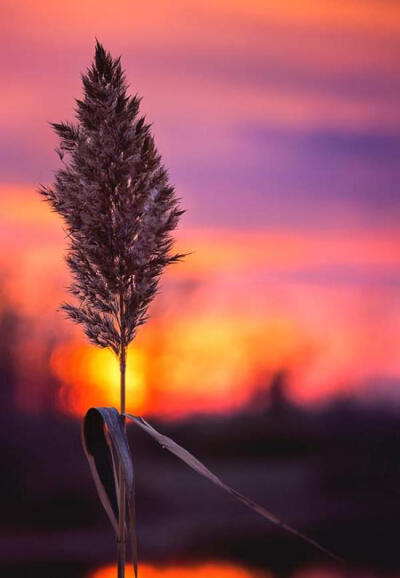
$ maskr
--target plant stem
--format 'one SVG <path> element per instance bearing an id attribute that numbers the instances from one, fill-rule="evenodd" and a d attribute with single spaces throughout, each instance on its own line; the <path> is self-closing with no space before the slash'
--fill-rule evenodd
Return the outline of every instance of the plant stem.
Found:
<path id="1" fill-rule="evenodd" d="M 125 578 L 126 548 L 126 492 L 125 481 L 123 477 L 122 467 L 120 465 L 119 472 L 119 526 L 118 549 L 118 578 Z M 121 293 L 120 298 L 121 339 L 120 356 L 120 412 L 122 417 L 124 428 L 126 428 L 125 410 L 126 386 L 125 382 L 126 370 L 126 359 L 127 355 L 125 341 L 125 336 L 123 302 L 123 297 Z"/>

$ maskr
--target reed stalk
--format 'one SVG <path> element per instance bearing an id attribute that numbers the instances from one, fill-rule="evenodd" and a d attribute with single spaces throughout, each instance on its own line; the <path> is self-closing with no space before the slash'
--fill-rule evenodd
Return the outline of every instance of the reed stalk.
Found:
<path id="1" fill-rule="evenodd" d="M 171 252 L 173 245 L 172 231 L 176 228 L 182 211 L 173 186 L 169 182 L 167 171 L 156 148 L 150 125 L 140 113 L 140 97 L 128 95 L 124 72 L 119 58 L 115 59 L 97 41 L 94 61 L 82 77 L 84 98 L 77 100 L 76 122 L 52 123 L 53 127 L 60 139 L 58 154 L 64 165 L 56 173 L 53 186 L 42 186 L 39 191 L 55 211 L 63 217 L 68 244 L 67 261 L 73 280 L 69 289 L 76 302 L 62 304 L 62 308 L 74 322 L 81 325 L 90 341 L 97 346 L 111 349 L 120 361 L 120 413 L 125 428 L 126 396 L 126 367 L 127 347 L 134 338 L 139 326 L 145 323 L 148 317 L 148 308 L 157 292 L 159 280 L 165 266 L 180 260 L 183 255 Z M 127 490 L 121 469 L 118 473 L 118 578 L 124 578 L 126 557 Z"/>
<path id="2" fill-rule="evenodd" d="M 126 487 L 121 464 L 119 470 L 119 524 L 118 547 L 118 578 L 125 578 L 126 550 Z M 126 432 L 126 420 L 125 416 L 126 404 L 126 369 L 127 353 L 125 343 L 124 310 L 124 303 L 123 294 L 120 292 L 120 312 L 121 340 L 119 361 L 120 363 L 120 410 L 121 418 Z"/>

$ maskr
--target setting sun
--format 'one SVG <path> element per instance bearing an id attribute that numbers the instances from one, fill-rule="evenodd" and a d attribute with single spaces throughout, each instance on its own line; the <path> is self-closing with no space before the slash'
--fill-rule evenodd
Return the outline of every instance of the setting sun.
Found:
<path id="1" fill-rule="evenodd" d="M 119 393 L 119 367 L 117 358 L 107 349 L 101 349 L 88 345 L 77 345 L 73 343 L 58 346 L 54 351 L 51 357 L 51 367 L 62 384 L 59 397 L 60 404 L 64 410 L 79 414 L 92 404 L 119 407 L 120 402 Z M 144 356 L 138 349 L 132 348 L 129 352 L 126 375 L 128 385 L 127 400 L 129 409 L 134 412 L 142 412 L 146 408 L 147 394 L 145 380 L 145 361 Z"/>

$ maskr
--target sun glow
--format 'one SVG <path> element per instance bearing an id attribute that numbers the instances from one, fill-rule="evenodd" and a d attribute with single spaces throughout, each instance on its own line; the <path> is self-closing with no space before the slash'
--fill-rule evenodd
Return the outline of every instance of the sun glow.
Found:
<path id="1" fill-rule="evenodd" d="M 62 384 L 59 396 L 59 400 L 63 409 L 79 415 L 92 405 L 103 405 L 119 407 L 120 403 L 120 395 L 119 391 L 120 375 L 118 360 L 108 349 L 101 349 L 88 345 L 77 346 L 73 343 L 59 345 L 54 351 L 51 357 L 51 367 Z M 127 405 L 131 411 L 143 412 L 147 402 L 145 378 L 144 356 L 138 349 L 130 348 L 126 371 L 126 380 L 129 385 L 127 392 Z"/>

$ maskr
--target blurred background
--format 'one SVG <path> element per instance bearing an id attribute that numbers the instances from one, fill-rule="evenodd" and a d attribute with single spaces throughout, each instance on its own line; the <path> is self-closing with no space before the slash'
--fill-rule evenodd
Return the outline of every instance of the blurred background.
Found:
<path id="1" fill-rule="evenodd" d="M 395 0 L 195 0 L 101 1 L 2 0 L 0 7 L 1 88 L 0 97 L 0 568 L 6 578 L 113 578 L 114 536 L 98 501 L 80 443 L 80 422 L 89 406 L 118 405 L 118 366 L 111 353 L 91 347 L 58 309 L 69 281 L 63 257 L 67 243 L 62 224 L 34 192 L 40 183 L 49 184 L 60 161 L 54 151 L 57 144 L 48 122 L 74 119 L 74 99 L 81 96 L 80 75 L 92 61 L 96 36 L 114 56 L 121 54 L 132 93 L 138 92 L 171 178 L 187 211 L 177 234 L 177 247 L 192 254 L 167 272 L 147 323 L 129 351 L 128 409 L 145 417 L 195 454 L 228 482 L 346 559 L 345 565 L 334 565 L 326 557 L 243 508 L 161 450 L 132 425 L 128 428 L 136 464 L 139 550 L 143 578 L 323 578 L 400 576 L 398 525 L 400 506 L 399 432 L 400 385 L 400 4 Z"/>

